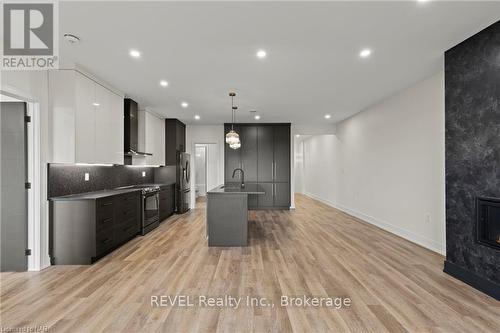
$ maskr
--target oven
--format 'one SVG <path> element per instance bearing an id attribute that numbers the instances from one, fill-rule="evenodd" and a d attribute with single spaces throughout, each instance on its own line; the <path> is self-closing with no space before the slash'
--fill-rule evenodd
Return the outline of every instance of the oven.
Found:
<path id="1" fill-rule="evenodd" d="M 159 188 L 149 188 L 143 190 L 142 195 L 142 226 L 141 230 L 143 236 L 144 235 L 155 228 L 159 226 Z"/>

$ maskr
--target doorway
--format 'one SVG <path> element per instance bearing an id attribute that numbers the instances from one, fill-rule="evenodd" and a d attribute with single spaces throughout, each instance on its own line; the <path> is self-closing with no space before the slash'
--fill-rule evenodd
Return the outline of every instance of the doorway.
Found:
<path id="1" fill-rule="evenodd" d="M 203 202 L 206 198 L 206 193 L 218 185 L 219 157 L 219 151 L 218 144 L 212 143 L 197 143 L 195 146 L 194 166 L 195 170 L 195 177 L 194 181 L 195 187 L 195 198 L 197 202 Z"/>
<path id="2" fill-rule="evenodd" d="M 205 197 L 207 190 L 207 145 L 196 145 L 195 148 L 195 198 L 198 200 L 199 197 Z"/>
<path id="3" fill-rule="evenodd" d="M 28 241 L 28 157 L 28 142 L 27 103 L 1 94 L 0 111 L 1 145 L 0 169 L 1 173 L 1 220 L 0 224 L 1 244 L 0 271 L 26 271 L 28 267 L 27 255 Z"/>

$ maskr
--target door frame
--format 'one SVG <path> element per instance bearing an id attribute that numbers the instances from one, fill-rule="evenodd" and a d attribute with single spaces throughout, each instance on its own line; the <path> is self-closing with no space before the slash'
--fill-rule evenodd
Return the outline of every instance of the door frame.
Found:
<path id="1" fill-rule="evenodd" d="M 196 143 L 194 148 L 195 158 L 195 171 L 194 175 L 195 195 L 195 201 L 196 199 L 196 152 L 196 148 L 203 148 L 205 152 L 205 197 L 208 190 L 208 156 L 209 152 L 207 144 Z"/>
<path id="2" fill-rule="evenodd" d="M 40 114 L 40 103 L 26 96 L 20 96 L 1 89 L 0 94 L 17 99 L 22 102 L 26 103 L 26 115 L 31 117 L 31 121 L 26 124 L 26 134 L 27 166 L 27 181 L 31 183 L 31 188 L 27 193 L 27 213 L 28 217 L 27 226 L 27 248 L 31 250 L 31 255 L 27 256 L 27 271 L 39 271 L 41 268 L 41 220 L 42 213 L 41 200 L 41 172 L 40 167 L 41 137 Z"/>

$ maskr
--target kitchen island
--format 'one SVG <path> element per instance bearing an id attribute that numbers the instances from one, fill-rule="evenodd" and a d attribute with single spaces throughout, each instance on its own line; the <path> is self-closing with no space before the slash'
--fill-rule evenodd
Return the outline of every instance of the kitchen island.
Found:
<path id="1" fill-rule="evenodd" d="M 208 246 L 247 246 L 248 242 L 248 195 L 263 195 L 266 193 L 259 184 L 246 184 L 242 186 L 239 184 L 223 184 L 207 192 L 207 228 Z"/>

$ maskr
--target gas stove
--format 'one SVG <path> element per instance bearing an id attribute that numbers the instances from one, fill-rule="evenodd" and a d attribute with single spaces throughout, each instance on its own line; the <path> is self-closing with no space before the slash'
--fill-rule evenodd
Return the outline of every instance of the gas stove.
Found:
<path id="1" fill-rule="evenodd" d="M 140 184 L 136 185 L 132 185 L 120 187 L 117 189 L 129 189 L 127 188 L 141 189 L 141 192 L 143 195 L 146 194 L 158 192 L 160 191 L 160 187 L 156 185 Z"/>
<path id="2" fill-rule="evenodd" d="M 158 192 L 160 191 L 160 187 L 158 186 L 139 186 L 141 187 L 137 186 L 140 188 L 143 195 L 146 194 Z"/>

